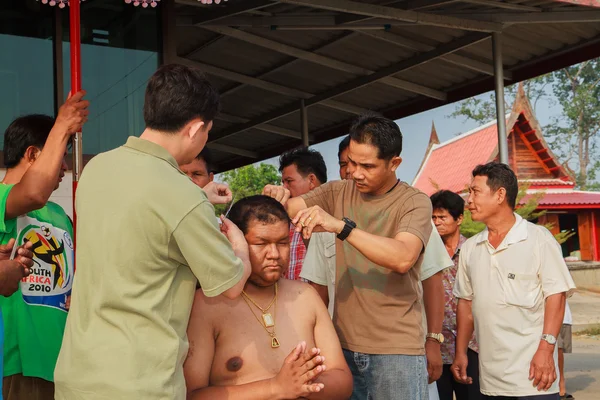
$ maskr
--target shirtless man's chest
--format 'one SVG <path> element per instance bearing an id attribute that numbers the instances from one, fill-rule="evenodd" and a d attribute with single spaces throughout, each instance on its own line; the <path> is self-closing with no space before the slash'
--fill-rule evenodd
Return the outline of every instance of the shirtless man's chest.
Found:
<path id="1" fill-rule="evenodd" d="M 261 310 L 250 302 L 246 302 L 241 297 L 237 301 L 221 305 L 210 311 L 215 330 L 216 348 L 211 370 L 210 385 L 237 385 L 273 377 L 278 373 L 285 359 L 296 345 L 303 340 L 307 343 L 307 348 L 315 347 L 314 338 L 315 314 L 302 305 L 296 293 L 285 291 L 285 282 L 281 282 L 277 302 L 268 311 L 274 319 L 275 326 L 265 329 Z M 272 337 L 267 331 L 274 332 L 280 347 L 272 348 Z"/>

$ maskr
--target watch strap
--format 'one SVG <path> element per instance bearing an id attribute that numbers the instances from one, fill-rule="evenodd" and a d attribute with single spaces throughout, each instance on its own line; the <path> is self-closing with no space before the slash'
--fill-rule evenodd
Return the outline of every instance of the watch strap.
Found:
<path id="1" fill-rule="evenodd" d="M 348 218 L 344 217 L 342 220 L 345 224 L 344 228 L 342 230 L 337 236 L 338 239 L 344 241 L 350 234 L 352 230 L 356 227 L 356 223 Z"/>

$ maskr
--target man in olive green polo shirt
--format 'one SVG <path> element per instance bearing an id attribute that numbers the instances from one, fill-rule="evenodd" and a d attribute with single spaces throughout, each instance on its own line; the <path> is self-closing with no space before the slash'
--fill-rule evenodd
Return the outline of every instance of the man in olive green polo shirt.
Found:
<path id="1" fill-rule="evenodd" d="M 204 146 L 218 108 L 219 96 L 200 71 L 177 65 L 168 65 L 160 68 L 148 82 L 144 108 L 144 117 L 147 127 L 140 138 L 130 137 L 123 147 L 96 156 L 86 167 L 77 191 L 76 208 L 78 218 L 76 259 L 77 271 L 65 334 L 55 374 L 57 400 L 142 399 L 146 400 L 185 399 L 186 391 L 182 365 L 188 350 L 186 331 L 197 280 L 206 296 L 222 295 L 232 299 L 239 295 L 250 273 L 247 243 L 239 229 L 228 220 L 224 220 L 223 235 L 219 230 L 211 203 L 231 201 L 231 192 L 216 184 L 209 185 L 203 192 L 177 166 L 191 162 Z"/>

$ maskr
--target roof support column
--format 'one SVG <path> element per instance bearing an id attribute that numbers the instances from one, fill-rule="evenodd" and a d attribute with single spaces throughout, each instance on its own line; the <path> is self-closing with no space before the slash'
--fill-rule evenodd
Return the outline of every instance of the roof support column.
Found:
<path id="1" fill-rule="evenodd" d="M 492 35 L 494 71 L 496 108 L 498 133 L 498 138 L 499 160 L 501 163 L 508 164 L 508 147 L 506 127 L 506 117 L 504 99 L 504 78 L 502 52 L 501 33 L 495 32 Z"/>
<path id="2" fill-rule="evenodd" d="M 308 148 L 309 146 L 309 139 L 308 122 L 307 107 L 306 107 L 304 99 L 301 99 L 300 102 L 301 125 L 302 142 L 303 146 Z"/>

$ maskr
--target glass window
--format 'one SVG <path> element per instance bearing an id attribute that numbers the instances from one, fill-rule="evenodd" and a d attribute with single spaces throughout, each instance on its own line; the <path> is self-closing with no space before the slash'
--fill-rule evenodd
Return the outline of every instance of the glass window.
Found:
<path id="1" fill-rule="evenodd" d="M 159 13 L 161 7 L 153 8 L 136 7 L 121 0 L 84 1 L 81 6 L 81 26 L 82 86 L 87 92 L 86 98 L 91 102 L 89 119 L 84 128 L 83 141 L 84 154 L 95 154 L 116 148 L 124 143 L 129 135 L 138 136 L 144 130 L 143 113 L 144 94 L 147 81 L 157 68 L 159 61 Z M 64 91 L 65 97 L 70 89 L 70 61 L 68 10 L 63 11 L 63 63 Z"/>
<path id="2" fill-rule="evenodd" d="M 53 24 L 53 10 L 34 1 L 24 0 L 0 0 L 0 7 L 0 147 L 4 144 L 4 132 L 12 120 L 19 116 L 32 113 L 40 113 L 54 116 Z"/>

